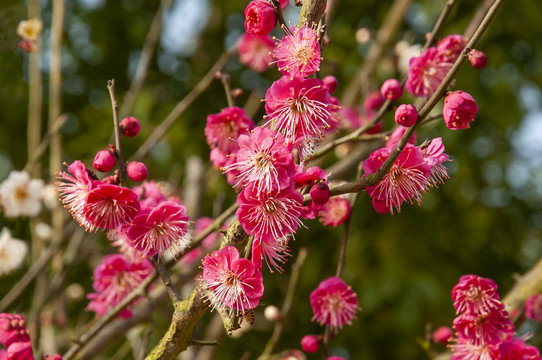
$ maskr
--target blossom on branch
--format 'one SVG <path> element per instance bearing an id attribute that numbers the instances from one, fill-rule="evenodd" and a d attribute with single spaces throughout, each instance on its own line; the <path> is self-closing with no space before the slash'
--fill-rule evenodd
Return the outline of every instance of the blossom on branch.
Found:
<path id="1" fill-rule="evenodd" d="M 215 251 L 205 257 L 202 261 L 203 264 L 202 285 L 208 291 L 204 297 L 211 302 L 212 308 L 226 308 L 231 313 L 235 312 L 239 314 L 256 307 L 264 293 L 263 278 L 261 273 L 249 260 L 239 257 L 239 252 L 234 246 L 227 246 L 218 251 Z"/>
<path id="2" fill-rule="evenodd" d="M 150 262 L 145 259 L 133 261 L 126 256 L 121 254 L 106 255 L 101 263 L 94 269 L 94 276 L 93 288 L 95 292 L 87 295 L 87 298 L 91 300 L 87 308 L 100 315 L 104 315 L 113 307 L 117 305 L 136 288 L 152 272 L 152 266 Z M 119 316 L 124 318 L 131 317 L 132 313 L 129 307 L 120 312 Z"/>
<path id="3" fill-rule="evenodd" d="M 309 27 L 294 27 L 293 31 L 283 27 L 287 33 L 276 45 L 273 54 L 276 59 L 277 66 L 282 75 L 289 76 L 291 80 L 295 77 L 300 77 L 304 78 L 318 71 L 320 66 L 321 58 L 320 45 L 316 30 Z"/>
<path id="4" fill-rule="evenodd" d="M 273 60 L 271 53 L 275 46 L 274 41 L 267 35 L 262 35 L 246 33 L 240 37 L 238 49 L 239 55 L 239 59 L 242 64 L 251 68 L 257 72 L 262 72 L 269 68 L 270 64 Z"/>
<path id="5" fill-rule="evenodd" d="M 298 149 L 302 158 L 309 157 L 314 151 L 317 144 L 321 142 L 327 130 L 331 127 L 330 112 L 334 107 L 327 89 L 319 79 L 306 79 L 296 78 L 292 80 L 286 76 L 274 82 L 267 91 L 265 96 L 267 119 L 266 125 L 284 134 L 287 143 L 293 143 Z"/>
<path id="6" fill-rule="evenodd" d="M 167 201 L 160 204 L 151 210 L 147 209 L 135 216 L 127 229 L 127 236 L 131 240 L 131 244 L 142 256 L 147 257 L 162 253 L 169 250 L 175 254 L 181 251 L 180 243 L 187 232 L 188 216 L 185 215 L 186 210 L 184 206 L 178 204 L 172 201 Z"/>
<path id="7" fill-rule="evenodd" d="M 341 328 L 346 324 L 351 325 L 352 321 L 355 317 L 355 314 L 359 309 L 357 296 L 350 286 L 345 283 L 341 278 L 333 276 L 321 282 L 318 286 L 310 295 L 310 301 L 314 315 L 313 319 L 321 325 L 329 325 L 331 329 L 336 331 Z"/>

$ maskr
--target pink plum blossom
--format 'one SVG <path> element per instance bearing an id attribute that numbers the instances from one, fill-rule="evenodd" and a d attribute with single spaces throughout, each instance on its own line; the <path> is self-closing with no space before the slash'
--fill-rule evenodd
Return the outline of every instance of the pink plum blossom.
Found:
<path id="1" fill-rule="evenodd" d="M 260 271 L 262 268 L 262 263 L 265 262 L 272 273 L 276 269 L 279 273 L 283 273 L 283 269 L 279 263 L 282 264 L 286 263 L 288 257 L 291 256 L 288 245 L 288 235 L 278 239 L 274 239 L 269 237 L 263 238 L 255 238 L 252 247 L 252 262 Z"/>
<path id="2" fill-rule="evenodd" d="M 459 313 L 467 312 L 471 314 L 479 314 L 486 313 L 501 306 L 496 284 L 492 279 L 484 278 L 474 275 L 465 275 L 460 277 L 458 284 L 452 289 L 452 298 L 456 311 Z"/>
<path id="3" fill-rule="evenodd" d="M 232 156 L 234 158 L 233 163 L 223 167 L 226 172 L 233 170 L 237 175 L 237 181 L 236 186 L 252 184 L 260 192 L 269 192 L 273 190 L 289 187 L 295 170 L 292 153 L 292 144 L 286 144 L 284 136 L 274 130 L 257 126 L 251 133 L 240 135 L 237 141 L 239 148 L 236 154 Z"/>
<path id="4" fill-rule="evenodd" d="M 91 300 L 89 303 L 88 308 L 100 315 L 105 315 L 109 309 L 117 305 L 143 281 L 152 272 L 152 265 L 148 260 L 144 259 L 137 261 L 133 261 L 124 255 L 120 254 L 106 255 L 101 263 L 94 269 L 94 277 L 93 288 L 95 292 L 87 295 L 87 298 Z M 131 310 L 127 307 L 118 316 L 127 318 L 131 316 Z"/>
<path id="5" fill-rule="evenodd" d="M 429 184 L 430 172 L 430 167 L 424 162 L 422 152 L 420 148 L 411 144 L 407 144 L 404 149 L 394 163 L 391 168 L 377 185 L 367 187 L 367 192 L 373 199 L 373 204 L 380 214 L 386 209 L 393 214 L 395 208 L 400 213 L 402 203 L 406 201 L 412 204 L 414 200 L 421 204 L 422 198 L 421 193 L 426 190 Z M 363 164 L 363 168 L 366 176 L 375 172 L 379 169 L 393 151 L 389 148 L 382 148 L 372 153 L 369 157 Z"/>
<path id="6" fill-rule="evenodd" d="M 443 60 L 436 47 L 430 47 L 420 55 L 410 59 L 407 80 L 405 84 L 405 89 L 414 96 L 429 96 L 433 94 L 440 84 L 450 69 L 452 64 Z"/>
<path id="7" fill-rule="evenodd" d="M 333 276 L 321 282 L 318 286 L 310 295 L 310 301 L 314 314 L 313 319 L 321 325 L 329 325 L 334 331 L 342 328 L 344 324 L 351 324 L 357 310 L 359 310 L 357 295 L 350 286 L 345 283 L 341 278 Z"/>
<path id="8" fill-rule="evenodd" d="M 272 31 L 275 26 L 276 18 L 273 5 L 266 1 L 258 0 L 254 0 L 249 3 L 245 10 L 245 29 L 247 33 L 254 34 L 267 34 Z"/>
<path id="9" fill-rule="evenodd" d="M 424 157 L 424 161 L 430 166 L 431 170 L 430 186 L 436 186 L 439 184 L 443 184 L 445 179 L 450 178 L 447 172 L 447 168 L 442 164 L 449 160 L 449 155 L 443 152 L 445 149 L 441 137 L 432 139 L 429 145 L 425 148 L 422 151 Z"/>
<path id="10" fill-rule="evenodd" d="M 7 347 L 13 343 L 20 342 L 25 342 L 30 341 L 30 337 L 26 328 L 26 320 L 21 314 L 0 313 L 0 343 L 6 347 Z"/>
<path id="11" fill-rule="evenodd" d="M 350 215 L 351 210 L 349 202 L 347 198 L 343 197 L 332 197 L 322 208 L 319 213 L 320 217 L 320 221 L 323 225 L 327 226 L 336 227 L 346 221 Z"/>
<path id="12" fill-rule="evenodd" d="M 498 344 L 514 334 L 513 326 L 508 317 L 508 313 L 503 309 L 475 315 L 468 313 L 460 315 L 454 320 L 453 324 L 457 332 L 457 336 L 461 341 L 466 340 L 476 345 L 480 345 L 485 343 L 493 345 Z"/>
<path id="13" fill-rule="evenodd" d="M 445 98 L 443 108 L 443 115 L 444 121 L 447 127 L 452 130 L 465 129 L 470 127 L 470 122 L 474 121 L 474 117 L 478 110 L 477 104 L 472 96 L 465 92 L 459 90 L 450 94 Z"/>
<path id="14" fill-rule="evenodd" d="M 106 149 L 98 151 L 93 161 L 93 167 L 98 171 L 103 172 L 107 172 L 111 171 L 114 167 L 116 163 L 116 159 L 110 150 Z"/>
<path id="15" fill-rule="evenodd" d="M 395 100 L 399 99 L 402 95 L 403 91 L 402 87 L 400 83 L 397 79 L 387 79 L 383 84 L 380 91 L 382 96 L 387 99 L 390 100 Z"/>
<path id="16" fill-rule="evenodd" d="M 132 221 L 127 230 L 127 234 L 133 247 L 145 257 L 161 254 L 165 251 L 171 250 L 175 253 L 181 250 L 180 242 L 187 232 L 188 216 L 185 215 L 186 210 L 184 206 L 178 204 L 172 201 L 168 201 L 160 204 L 152 210 L 148 209 L 140 212 Z"/>
<path id="17" fill-rule="evenodd" d="M 407 130 L 409 129 L 407 128 L 402 126 L 398 126 L 391 134 L 386 142 L 386 147 L 389 148 L 394 148 Z M 416 133 L 414 132 L 410 138 L 408 142 L 408 143 L 412 144 L 416 144 Z"/>
<path id="18" fill-rule="evenodd" d="M 326 130 L 330 128 L 330 111 L 333 106 L 327 88 L 323 86 L 322 80 L 316 79 L 306 79 L 296 78 L 292 80 L 286 76 L 274 82 L 266 92 L 265 101 L 265 108 L 267 115 L 267 121 L 265 125 L 269 125 L 284 135 L 287 143 L 294 143 L 303 158 L 310 156 L 319 142 L 323 139 Z"/>
<path id="19" fill-rule="evenodd" d="M 239 252 L 234 246 L 227 246 L 218 251 L 214 251 L 203 259 L 203 274 L 204 286 L 208 291 L 205 298 L 211 302 L 213 308 L 228 308 L 230 313 L 242 313 L 256 307 L 264 293 L 263 278 L 260 272 L 249 260 L 239 257 Z"/>
<path id="20" fill-rule="evenodd" d="M 276 190 L 266 193 L 260 193 L 255 186 L 251 185 L 245 188 L 238 196 L 237 201 L 239 207 L 236 213 L 237 217 L 243 228 L 247 233 L 263 240 L 276 240 L 288 234 L 292 234 L 296 232 L 298 226 L 302 224 L 299 218 L 302 208 L 303 196 L 291 186 L 281 190 Z"/>
<path id="21" fill-rule="evenodd" d="M 117 226 L 127 224 L 136 216 L 139 211 L 140 207 L 137 194 L 130 189 L 112 184 L 105 184 L 97 182 L 96 186 L 89 192 L 86 198 L 86 202 L 84 207 L 83 214 L 86 220 L 91 226 L 88 230 L 93 228 L 110 229 L 116 228 Z"/>
<path id="22" fill-rule="evenodd" d="M 317 35 L 316 30 L 308 27 L 304 27 L 298 28 L 296 27 L 292 30 L 286 30 L 287 34 L 276 44 L 273 54 L 276 59 L 278 70 L 285 76 L 289 76 L 291 80 L 294 77 L 305 77 L 319 71 L 320 61 L 321 61 L 320 46 Z"/>
<path id="23" fill-rule="evenodd" d="M 418 113 L 416 109 L 413 105 L 409 104 L 402 104 L 396 109 L 395 114 L 395 122 L 399 125 L 405 127 L 410 127 L 414 125 L 418 119 Z"/>
<path id="24" fill-rule="evenodd" d="M 522 339 L 518 338 L 513 338 L 511 337 L 502 343 L 501 343 L 498 349 L 500 354 L 499 360 L 539 360 L 541 359 L 539 351 L 536 347 L 527 345 Z"/>
<path id="25" fill-rule="evenodd" d="M 89 231 L 93 231 L 94 227 L 93 225 L 89 224 L 84 214 L 85 205 L 88 194 L 94 187 L 93 180 L 89 174 L 89 171 L 81 161 L 77 160 L 68 166 L 68 173 L 64 172 L 57 173 L 57 180 L 56 184 L 60 199 L 64 205 L 70 212 L 75 220 L 82 226 L 86 227 Z"/>
<path id="26" fill-rule="evenodd" d="M 239 135 L 245 133 L 253 128 L 254 124 L 243 109 L 238 107 L 233 106 L 233 107 L 224 108 L 220 113 L 208 115 L 205 130 L 206 139 L 211 148 L 218 148 L 227 155 L 238 149 L 237 144 L 235 141 Z"/>
<path id="27" fill-rule="evenodd" d="M 246 33 L 240 38 L 239 43 L 238 50 L 240 57 L 240 61 L 242 64 L 251 68 L 257 72 L 262 72 L 269 68 L 270 64 L 273 60 L 271 53 L 274 49 L 275 45 L 274 41 L 267 35 L 262 35 Z"/>
<path id="28" fill-rule="evenodd" d="M 467 39 L 461 35 L 453 34 L 454 35 L 449 35 L 438 42 L 437 46 L 437 50 L 443 62 L 444 61 L 452 64 L 456 61 L 460 54 L 467 44 Z"/>

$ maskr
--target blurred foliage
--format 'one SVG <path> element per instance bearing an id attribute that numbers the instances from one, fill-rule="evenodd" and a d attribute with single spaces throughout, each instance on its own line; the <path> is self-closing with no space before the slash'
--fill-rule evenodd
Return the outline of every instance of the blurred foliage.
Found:
<path id="1" fill-rule="evenodd" d="M 331 342 L 331 352 L 352 359 L 419 359 L 427 357 L 417 340 L 425 338 L 426 324 L 451 326 L 454 313 L 449 292 L 461 275 L 471 273 L 495 279 L 503 295 L 513 284 L 513 274 L 525 272 L 542 255 L 542 170 L 540 166 L 542 135 L 529 138 L 523 135 L 542 130 L 526 120 L 530 117 L 541 121 L 542 51 L 542 28 L 537 25 L 542 14 L 542 5 L 537 1 L 521 2 L 507 1 L 477 47 L 488 55 L 488 67 L 480 71 L 464 64 L 453 88 L 468 91 L 478 102 L 479 112 L 470 130 L 450 132 L 439 120 L 421 129 L 417 139 L 441 136 L 453 161 L 449 165 L 452 177 L 446 184 L 425 194 L 423 206 L 405 206 L 400 214 L 381 216 L 373 210 L 369 198 L 362 193 L 354 209 L 344 279 L 357 291 L 362 309 L 353 325 L 343 329 Z M 129 87 L 144 40 L 159 2 L 154 0 L 67 0 L 63 49 L 63 84 L 62 111 L 70 116 L 62 130 L 64 161 L 79 159 L 89 164 L 97 151 L 107 146 L 112 134 L 111 110 L 106 85 L 107 79 L 115 78 L 119 102 Z M 133 153 L 176 104 L 189 92 L 220 56 L 243 33 L 243 12 L 246 2 L 230 1 L 176 0 L 171 11 L 183 6 L 184 11 L 176 13 L 177 27 L 167 21 L 175 36 L 192 40 L 192 48 L 173 48 L 164 35 L 132 114 L 142 122 L 141 135 L 123 141 L 125 155 Z M 293 259 L 286 264 L 284 274 L 265 274 L 264 304 L 281 305 L 293 262 L 301 246 L 309 248 L 309 256 L 301 270 L 293 308 L 285 323 L 277 351 L 298 347 L 302 336 L 323 331 L 311 318 L 308 296 L 321 280 L 334 274 L 338 255 L 338 245 L 344 228 L 325 228 L 315 220 L 305 222 L 310 230 L 300 229 L 292 246 Z M 10 169 L 22 169 L 26 162 L 27 56 L 17 49 L 16 24 L 27 16 L 23 1 L 3 0 L 0 6 L 0 109 L 0 177 L 5 177 Z M 227 106 L 222 85 L 217 80 L 177 121 L 164 140 L 157 144 L 145 160 L 153 179 L 174 181 L 172 185 L 181 190 L 187 157 L 196 155 L 208 163 L 209 150 L 203 132 L 207 115 Z M 392 2 L 373 0 L 342 0 L 339 4 L 328 33 L 332 42 L 325 49 L 321 75 L 334 74 L 339 80 L 338 98 L 367 54 L 368 46 L 356 43 L 356 30 L 364 26 L 376 32 Z M 221 339 L 217 359 L 238 359 L 247 352 L 252 359 L 260 354 L 271 332 L 271 325 L 262 318 L 259 307 L 256 325 L 239 339 Z M 413 3 L 397 38 L 422 42 L 442 9 L 445 0 L 428 0 Z M 232 87 L 240 87 L 244 93 L 237 103 L 243 105 L 253 91 L 258 99 L 279 75 L 274 68 L 260 75 L 241 66 L 234 57 L 224 70 L 231 75 Z M 235 195 L 220 173 L 208 170 L 203 215 L 212 216 L 215 197 L 225 195 L 223 208 L 235 201 Z M 88 265 L 83 260 L 70 272 L 65 284 L 79 283 L 90 293 L 92 268 L 103 254 L 112 251 L 102 234 L 94 245 L 96 256 Z M 459 2 L 440 35 L 463 32 L 480 2 Z M 50 0 L 42 2 L 45 100 L 48 89 L 47 49 L 52 7 Z M 93 317 L 82 310 L 87 304 L 85 298 L 68 306 L 70 326 L 79 326 Z M 396 76 L 390 59 L 382 60 L 373 85 L 374 89 L 389 76 Z M 168 311 L 158 315 L 149 346 L 156 343 L 168 324 Z M 19 237 L 29 236 L 25 221 L 3 222 Z M 0 280 L 2 294 L 25 273 L 23 269 Z M 182 27 L 178 23 L 188 20 L 195 8 L 205 12 L 198 22 Z M 24 299 L 11 310 L 20 312 L 30 307 L 31 288 Z M 109 358 L 122 344 L 121 339 L 102 356 Z M 385 118 L 386 129 L 394 124 L 390 113 Z M 261 104 L 254 117 L 257 122 L 264 113 Z M 205 333 L 202 325 L 194 336 L 202 339 Z M 46 124 L 47 99 L 42 113 Z M 212 315 L 206 315 L 202 322 L 207 323 Z M 287 13 L 296 22 L 296 15 Z"/>

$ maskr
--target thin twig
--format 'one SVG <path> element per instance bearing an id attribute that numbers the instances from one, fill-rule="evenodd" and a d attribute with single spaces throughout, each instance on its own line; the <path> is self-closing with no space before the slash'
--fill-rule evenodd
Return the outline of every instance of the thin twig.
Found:
<path id="1" fill-rule="evenodd" d="M 148 138 L 138 149 L 131 159 L 135 161 L 140 161 L 151 149 L 167 132 L 174 123 L 188 108 L 207 88 L 211 83 L 214 78 L 215 73 L 223 68 L 226 64 L 230 57 L 237 52 L 233 48 L 223 54 L 214 65 L 200 81 L 175 107 L 168 115 L 159 126 L 156 127 Z"/>
<path id="2" fill-rule="evenodd" d="M 422 51 L 423 52 L 429 48 L 434 42 L 437 36 L 450 13 L 453 8 L 457 2 L 457 0 L 448 0 L 445 5 L 432 31 L 430 32 Z"/>
<path id="3" fill-rule="evenodd" d="M 70 348 L 63 357 L 64 360 L 69 360 L 76 356 L 83 347 L 85 345 L 89 342 L 109 323 L 123 310 L 139 297 L 145 295 L 147 289 L 158 277 L 158 273 L 155 272 L 148 277 L 120 303 L 109 311 L 106 315 L 98 320 L 92 327 L 79 336 L 77 340 L 74 340 L 74 344 Z M 238 206 L 237 204 L 233 204 L 218 217 L 203 231 L 196 236 L 192 242 L 192 246 L 197 246 L 207 236 L 212 232 L 217 230 L 236 210 Z M 165 265 L 167 269 L 175 263 L 175 260 L 173 259 Z"/>
<path id="4" fill-rule="evenodd" d="M 174 287 L 168 272 L 164 265 L 158 257 L 151 257 L 149 258 L 162 279 L 163 283 L 167 290 L 171 300 L 174 305 L 177 302 L 182 300 L 180 295 L 176 288 Z"/>
<path id="5" fill-rule="evenodd" d="M 152 328 L 148 327 L 146 330 L 143 337 L 143 343 L 142 341 L 140 352 L 138 358 L 139 360 L 143 360 L 145 357 L 146 349 L 152 332 Z"/>
<path id="6" fill-rule="evenodd" d="M 232 99 L 231 90 L 229 82 L 230 82 L 230 78 L 229 74 L 227 74 L 221 73 L 220 79 L 223 85 L 225 93 L 228 106 L 229 107 L 235 106 Z"/>
<path id="7" fill-rule="evenodd" d="M 171 7 L 172 0 L 161 0 L 160 4 L 156 12 L 145 40 L 138 63 L 135 74 L 129 89 L 124 97 L 122 106 L 120 110 L 121 117 L 128 116 L 132 111 L 138 95 L 146 79 L 148 70 L 153 54 L 155 48 L 161 32 L 164 13 Z"/>
<path id="8" fill-rule="evenodd" d="M 280 3 L 278 0 L 272 0 L 272 4 L 274 8 L 275 13 L 280 26 L 282 29 L 282 26 L 287 26 L 283 15 Z"/>
<path id="9" fill-rule="evenodd" d="M 38 163 L 38 161 L 44 154 L 47 149 L 50 142 L 52 138 L 56 136 L 69 117 L 65 114 L 64 114 L 57 118 L 57 119 L 49 130 L 47 131 L 39 145 L 35 151 L 29 159 L 28 163 L 24 167 L 23 171 L 31 172 L 35 168 Z"/>
<path id="10" fill-rule="evenodd" d="M 301 248 L 297 259 L 293 266 L 284 302 L 281 309 L 281 320 L 275 323 L 273 332 L 262 353 L 258 358 L 258 360 L 263 360 L 268 359 L 279 339 L 282 329 L 282 322 L 286 319 L 291 307 L 300 270 L 307 256 L 307 248 Z"/>
<path id="11" fill-rule="evenodd" d="M 121 186 L 126 186 L 126 182 L 127 174 L 126 165 L 123 159 L 121 140 L 120 128 L 119 123 L 119 105 L 116 99 L 115 94 L 115 83 L 114 79 L 108 80 L 107 86 L 110 96 L 112 107 L 114 127 L 115 143 L 115 155 L 117 158 L 119 165 L 119 182 Z"/>
<path id="12" fill-rule="evenodd" d="M 193 340 L 195 339 L 191 340 L 191 345 L 206 346 L 217 346 L 221 344 L 218 341 L 214 340 L 210 340 L 206 341 L 202 340 Z"/>

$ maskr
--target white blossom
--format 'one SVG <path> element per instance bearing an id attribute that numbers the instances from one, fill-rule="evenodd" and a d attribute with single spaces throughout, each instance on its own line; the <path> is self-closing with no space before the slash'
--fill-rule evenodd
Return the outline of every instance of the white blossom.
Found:
<path id="1" fill-rule="evenodd" d="M 43 180 L 34 179 L 30 179 L 29 173 L 16 171 L 12 171 L 9 175 L 7 179 L 0 184 L 0 202 L 3 206 L 3 209 L 6 217 L 13 218 L 20 216 L 27 216 L 32 217 L 37 215 L 41 210 L 41 198 L 44 185 Z"/>
<path id="2" fill-rule="evenodd" d="M 8 228 L 4 228 L 0 233 L 0 276 L 8 273 L 20 266 L 23 260 L 27 253 L 28 249 L 26 243 L 21 240 L 13 238 Z"/>

